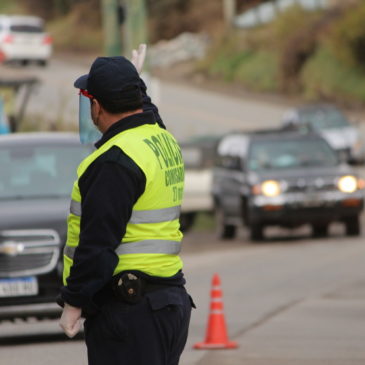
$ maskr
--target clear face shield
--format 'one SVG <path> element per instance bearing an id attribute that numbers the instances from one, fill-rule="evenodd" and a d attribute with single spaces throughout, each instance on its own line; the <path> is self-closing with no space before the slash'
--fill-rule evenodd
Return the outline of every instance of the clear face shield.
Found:
<path id="1" fill-rule="evenodd" d="M 6 116 L 4 104 L 2 99 L 0 95 L 0 134 L 6 134 L 10 132 L 7 116 Z"/>
<path id="2" fill-rule="evenodd" d="M 102 136 L 101 132 L 97 129 L 92 120 L 91 115 L 91 103 L 90 101 L 92 97 L 88 94 L 86 90 L 80 90 L 79 99 L 79 130 L 80 140 L 82 144 L 92 144 L 99 140 Z"/>

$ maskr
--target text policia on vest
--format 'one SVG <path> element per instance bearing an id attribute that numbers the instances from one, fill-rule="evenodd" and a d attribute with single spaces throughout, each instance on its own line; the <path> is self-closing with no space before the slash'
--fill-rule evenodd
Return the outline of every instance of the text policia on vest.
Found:
<path id="1" fill-rule="evenodd" d="M 165 174 L 165 185 L 168 186 L 183 182 L 184 180 L 184 170 L 182 157 L 180 149 L 178 145 L 174 139 L 169 136 L 165 134 L 161 133 L 162 134 L 155 135 L 150 138 L 143 140 L 151 149 L 154 153 L 159 163 L 160 168 L 164 170 L 166 169 Z"/>

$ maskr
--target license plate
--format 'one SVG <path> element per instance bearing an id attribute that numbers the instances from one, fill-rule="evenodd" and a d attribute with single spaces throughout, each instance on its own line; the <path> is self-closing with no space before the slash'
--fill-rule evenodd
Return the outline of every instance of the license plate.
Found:
<path id="1" fill-rule="evenodd" d="M 36 277 L 24 277 L 22 278 L 18 278 L 0 279 L 0 297 L 10 297 L 25 296 L 38 295 L 38 283 Z"/>
<path id="2" fill-rule="evenodd" d="M 319 199 L 313 198 L 315 197 L 310 197 L 303 201 L 303 206 L 306 207 L 310 208 L 311 207 L 319 207 L 323 205 L 323 202 Z"/>

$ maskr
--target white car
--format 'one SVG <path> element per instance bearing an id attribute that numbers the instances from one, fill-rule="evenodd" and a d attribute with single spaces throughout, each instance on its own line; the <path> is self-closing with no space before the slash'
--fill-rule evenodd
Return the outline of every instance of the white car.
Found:
<path id="1" fill-rule="evenodd" d="M 41 18 L 33 16 L 18 16 L 0 15 L 0 61 L 7 62 L 17 61 L 26 64 L 31 61 L 36 62 L 40 65 L 45 66 L 50 58 L 52 51 L 52 38 L 44 29 L 44 22 Z"/>

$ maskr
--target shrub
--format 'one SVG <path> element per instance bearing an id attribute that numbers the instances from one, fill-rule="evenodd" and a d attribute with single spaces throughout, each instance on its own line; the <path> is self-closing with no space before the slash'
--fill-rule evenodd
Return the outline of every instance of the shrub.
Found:
<path id="1" fill-rule="evenodd" d="M 233 75 L 234 80 L 242 82 L 245 86 L 251 90 L 256 91 L 272 92 L 278 90 L 278 59 L 274 53 L 265 51 L 260 51 L 255 53 L 247 52 L 242 54 L 241 61 Z"/>
<path id="2" fill-rule="evenodd" d="M 276 20 L 270 25 L 271 41 L 272 48 L 276 49 L 280 53 L 284 51 L 287 47 L 289 41 L 299 33 L 297 32 L 302 32 L 302 30 L 310 28 L 312 24 L 319 20 L 323 12 L 319 11 L 314 12 L 305 10 L 298 5 L 294 5 L 278 16 Z"/>
<path id="3" fill-rule="evenodd" d="M 54 39 L 55 48 L 59 50 L 92 52 L 99 52 L 102 50 L 103 42 L 103 36 L 100 22 L 95 21 L 95 27 L 90 27 L 88 23 L 89 19 L 87 22 L 81 21 L 82 15 L 81 8 L 80 11 L 75 11 L 50 23 L 48 28 Z"/>
<path id="4" fill-rule="evenodd" d="M 357 6 L 348 8 L 342 17 L 337 20 L 333 25 L 327 37 L 327 43 L 334 55 L 341 61 L 351 67 L 356 67 L 365 68 L 365 29 L 364 25 L 365 13 L 365 3 L 360 1 Z"/>
<path id="5" fill-rule="evenodd" d="M 237 67 L 241 62 L 242 58 L 245 58 L 247 50 L 243 45 L 243 38 L 234 33 L 232 33 L 219 39 L 214 43 L 205 59 L 198 64 L 197 69 L 206 73 L 211 76 L 220 77 L 228 81 L 233 80 L 233 75 Z"/>
<path id="6" fill-rule="evenodd" d="M 304 68 L 301 74 L 301 80 L 305 91 L 304 96 L 311 100 L 325 99 L 341 103 L 352 106 L 365 103 L 365 72 L 361 69 L 348 66 L 337 59 L 329 49 L 325 47 L 321 47 L 307 63 Z"/>
<path id="7" fill-rule="evenodd" d="M 334 21 L 341 16 L 342 12 L 336 8 L 325 11 L 320 10 L 316 11 L 307 11 L 295 5 L 279 17 L 272 25 L 274 38 L 272 43 L 276 45 L 277 52 L 279 53 L 279 61 L 278 65 L 280 74 L 280 85 L 282 90 L 291 92 L 301 90 L 299 75 L 306 62 L 314 53 L 321 40 L 321 36 Z"/>
<path id="8" fill-rule="evenodd" d="M 1 0 L 0 3 L 0 13 L 3 14 L 20 14 L 24 12 L 24 11 L 19 4 L 13 0 Z"/>

